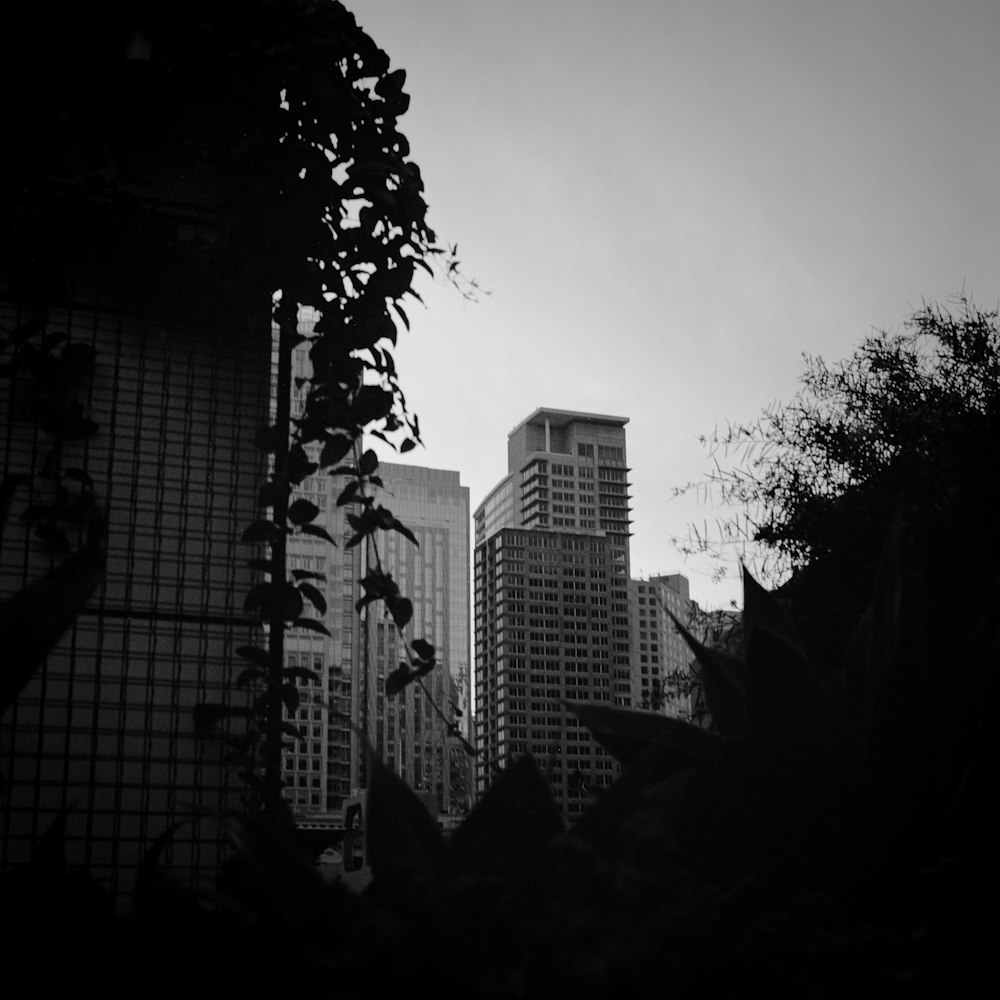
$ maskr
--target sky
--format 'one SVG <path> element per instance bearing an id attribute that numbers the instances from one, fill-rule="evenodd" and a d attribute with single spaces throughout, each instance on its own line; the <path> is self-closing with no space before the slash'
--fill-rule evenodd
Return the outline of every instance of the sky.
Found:
<path id="1" fill-rule="evenodd" d="M 895 330 L 926 301 L 944 304 L 962 290 L 981 309 L 1000 302 L 1000 120 L 1000 4 L 995 0 L 559 0 L 347 0 L 346 6 L 406 77 L 411 106 L 400 122 L 425 183 L 429 222 L 442 242 L 457 245 L 463 271 L 485 290 L 472 302 L 444 281 L 417 284 L 423 303 L 408 307 L 411 330 L 401 332 L 395 357 L 408 406 L 418 415 L 424 446 L 404 457 L 414 464 L 459 471 L 474 509 L 506 472 L 506 435 L 540 406 L 625 416 L 633 501 L 632 576 L 679 572 L 690 579 L 691 596 L 707 609 L 742 604 L 738 562 L 732 549 L 722 561 L 684 554 L 678 546 L 693 524 L 713 535 L 715 522 L 731 513 L 698 490 L 677 498 L 674 488 L 704 480 L 714 461 L 699 438 L 795 395 L 805 354 L 842 359 L 872 330 Z"/>

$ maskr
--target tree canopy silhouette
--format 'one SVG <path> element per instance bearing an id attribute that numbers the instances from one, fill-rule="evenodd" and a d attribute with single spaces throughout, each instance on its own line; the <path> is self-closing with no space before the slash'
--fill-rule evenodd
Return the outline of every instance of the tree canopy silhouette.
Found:
<path id="1" fill-rule="evenodd" d="M 836 623 L 855 620 L 869 598 L 877 560 L 894 518 L 901 518 L 901 570 L 912 600 L 961 627 L 970 628 L 987 608 L 997 586 L 998 543 L 989 523 L 1000 504 L 1000 480 L 994 456 L 1000 451 L 1000 328 L 997 311 L 981 310 L 962 296 L 949 308 L 926 304 L 896 332 L 867 336 L 849 358 L 833 364 L 808 356 L 800 390 L 792 401 L 766 409 L 755 423 L 733 425 L 712 440 L 714 450 L 742 453 L 742 462 L 717 468 L 711 480 L 726 502 L 744 509 L 746 515 L 723 526 L 724 540 L 763 548 L 762 572 L 773 579 L 787 578 L 781 593 L 796 604 L 799 623 L 811 636 L 815 655 L 827 662 L 839 662 L 844 630 Z"/>

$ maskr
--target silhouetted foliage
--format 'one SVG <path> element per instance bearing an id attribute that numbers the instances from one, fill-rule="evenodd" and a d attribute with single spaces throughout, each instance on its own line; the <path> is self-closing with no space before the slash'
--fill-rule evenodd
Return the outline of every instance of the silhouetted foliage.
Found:
<path id="1" fill-rule="evenodd" d="M 216 884 L 196 891 L 162 876 L 158 863 L 175 829 L 155 841 L 137 882 L 134 913 L 114 916 L 100 887 L 66 866 L 61 821 L 42 837 L 33 864 L 0 883 L 4 942 L 11 962 L 48 987 L 123 994 L 294 989 L 346 997 L 423 993 L 491 998 L 838 996 L 908 987 L 965 992 L 991 969 L 990 929 L 983 920 L 996 895 L 996 838 L 991 821 L 1000 645 L 992 547 L 981 567 L 960 544 L 963 531 L 996 509 L 996 472 L 978 467 L 996 435 L 996 316 L 970 312 L 954 321 L 932 310 L 910 335 L 876 340 L 854 367 L 816 373 L 818 399 L 850 403 L 844 418 L 805 405 L 774 425 L 803 449 L 797 477 L 763 464 L 751 474 L 748 497 L 773 502 L 773 520 L 760 519 L 761 539 L 807 568 L 778 597 L 747 573 L 740 647 L 716 650 L 689 633 L 713 724 L 711 731 L 662 716 L 591 706 L 570 706 L 624 766 L 622 776 L 567 830 L 534 759 L 522 757 L 503 773 L 450 839 L 438 830 L 415 794 L 375 759 L 365 808 L 371 886 L 361 894 L 324 880 L 296 842 L 287 812 L 221 818 L 235 854 Z M 322 612 L 304 577 L 287 578 L 274 550 L 288 534 L 311 527 L 314 512 L 291 501 L 291 486 L 314 467 L 304 446 L 318 444 L 331 462 L 349 461 L 358 543 L 379 529 L 402 530 L 391 514 L 366 501 L 378 467 L 355 440 L 373 419 L 387 432 L 416 427 L 397 415 L 395 381 L 376 336 L 412 269 L 390 267 L 368 343 L 360 367 L 330 368 L 319 394 L 337 420 L 306 419 L 289 448 L 282 429 L 265 428 L 260 447 L 276 461 L 261 507 L 285 506 L 250 526 L 244 539 L 273 550 L 257 567 L 270 576 L 246 601 L 264 619 L 300 627 L 307 604 Z M 283 4 L 230 5 L 216 28 L 244 54 L 202 71 L 274 99 L 268 59 L 287 54 L 281 23 L 261 37 L 259 25 Z M 292 322 L 292 304 L 313 304 L 316 274 L 295 254 L 282 276 L 279 327 Z M 397 623 L 409 621 L 409 609 L 387 573 L 376 567 L 363 599 L 383 601 Z M 816 617 L 820 596 L 850 584 L 861 613 Z M 418 639 L 398 683 L 417 683 L 435 661 L 432 644 Z M 247 669 L 279 677 L 278 705 L 287 676 L 274 673 L 274 650 L 246 646 Z M 333 102 L 346 96 L 308 61 L 291 62 Z M 87 86 L 77 109 L 84 118 L 108 106 L 106 92 Z M 952 570 L 986 596 L 941 594 Z M 60 615 L 73 616 L 85 588 L 74 582 L 59 599 Z M 383 87 L 392 116 L 406 109 L 399 76 Z M 46 78 L 39 92 L 58 106 L 68 95 Z M 176 29 L 172 43 L 185 53 L 201 36 Z M 340 304 L 343 333 L 365 293 Z M 337 335 L 320 331 L 316 347 L 336 353 Z M 926 361 L 917 349 L 925 336 L 942 351 Z M 325 69 L 330 52 L 320 31 L 314 51 Z M 235 228 L 266 218 L 259 203 Z M 340 6 L 302 3 L 295 11 L 329 11 Z M 309 217 L 300 232 L 330 236 Z M 236 131 L 248 122 L 234 105 L 231 126 Z M 297 180 L 264 190 L 299 193 Z M 77 71 L 83 57 L 57 49 Z M 390 379 L 369 392 L 364 377 Z M 372 204 L 391 207 L 390 190 Z M 821 623 L 831 642 L 816 644 Z"/>
<path id="2" fill-rule="evenodd" d="M 1000 476 L 992 458 L 1000 449 L 1000 325 L 997 312 L 980 310 L 961 296 L 952 311 L 929 305 L 916 312 L 900 332 L 869 335 L 849 358 L 834 365 L 807 356 L 802 389 L 792 402 L 771 407 L 753 424 L 732 426 L 711 440 L 714 455 L 740 453 L 737 465 L 719 465 L 710 483 L 726 502 L 744 511 L 722 526 L 722 544 L 737 544 L 765 578 L 785 582 L 782 596 L 795 604 L 797 619 L 813 659 L 827 668 L 839 662 L 844 652 L 842 622 L 855 620 L 865 607 L 879 554 L 894 517 L 901 518 L 900 572 L 921 586 L 925 613 L 945 616 L 960 630 L 970 628 L 997 594 L 1000 545 L 987 527 L 1000 503 Z"/>
<path id="3" fill-rule="evenodd" d="M 739 649 L 723 658 L 690 636 L 691 649 L 719 684 L 707 687 L 710 711 L 726 731 L 712 732 L 667 716 L 592 705 L 569 706 L 623 765 L 623 773 L 573 826 L 566 829 L 544 776 L 528 755 L 504 771 L 454 834 L 443 836 L 414 792 L 375 759 L 365 807 L 365 855 L 374 878 L 362 893 L 325 880 L 296 842 L 290 825 L 262 815 L 225 819 L 235 858 L 216 885 L 198 894 L 157 876 L 157 858 L 170 834 L 154 846 L 137 884 L 135 913 L 110 920 L 98 893 L 76 895 L 95 909 L 92 923 L 81 916 L 71 949 L 82 949 L 106 990 L 134 989 L 133 975 L 155 967 L 158 987 L 174 989 L 196 977 L 261 988 L 278 985 L 292 968 L 298 985 L 338 997 L 428 991 L 482 998 L 661 996 L 667 981 L 673 996 L 843 996 L 847 990 L 964 990 L 985 973 L 990 959 L 983 909 L 996 891 L 995 834 L 984 816 L 993 796 L 989 723 L 996 709 L 1000 634 L 995 617 L 967 637 L 948 632 L 955 647 L 951 684 L 944 690 L 924 683 L 938 666 L 899 639 L 914 627 L 908 590 L 901 578 L 898 526 L 882 553 L 868 610 L 851 631 L 850 653 L 839 669 L 823 672 L 810 663 L 794 620 L 778 598 L 745 573 L 744 631 Z M 54 829 L 42 854 L 57 860 L 59 831 Z M 251 939 L 274 945 L 246 956 Z M 32 926 L 23 924 L 12 939 L 31 939 Z"/>

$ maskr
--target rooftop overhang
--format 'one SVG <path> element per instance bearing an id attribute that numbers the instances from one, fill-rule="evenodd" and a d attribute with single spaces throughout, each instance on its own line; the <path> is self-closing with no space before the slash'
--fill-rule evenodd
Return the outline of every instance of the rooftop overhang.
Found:
<path id="1" fill-rule="evenodd" d="M 542 426 L 547 422 L 551 428 L 561 428 L 575 422 L 585 422 L 623 427 L 630 421 L 628 417 L 546 408 L 539 408 L 513 428 L 508 437 L 512 437 L 521 428 L 529 425 Z"/>

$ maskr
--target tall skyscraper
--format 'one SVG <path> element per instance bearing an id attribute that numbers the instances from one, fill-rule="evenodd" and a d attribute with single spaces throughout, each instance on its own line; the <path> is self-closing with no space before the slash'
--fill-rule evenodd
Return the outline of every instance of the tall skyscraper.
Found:
<path id="1" fill-rule="evenodd" d="M 435 706 L 467 737 L 470 703 L 470 505 L 468 488 L 461 485 L 459 473 L 398 464 L 380 463 L 379 474 L 384 484 L 380 501 L 416 535 L 418 547 L 396 531 L 379 537 L 381 563 L 413 605 L 413 618 L 405 630 L 407 639 L 424 638 L 434 646 L 438 666 L 419 683 L 409 684 L 400 695 L 387 699 L 383 693 L 384 679 L 405 657 L 404 638 L 379 605 L 372 605 L 366 621 L 370 677 L 374 678 L 373 698 L 368 706 L 367 729 L 372 745 L 381 750 L 384 762 L 415 790 L 435 793 L 441 814 L 459 814 L 467 810 L 471 790 L 465 777 L 465 750 L 449 733 Z"/>
<path id="2" fill-rule="evenodd" d="M 431 704 L 467 735 L 470 680 L 469 596 L 470 588 L 470 510 L 468 489 L 460 484 L 459 472 L 380 462 L 376 502 L 389 509 L 416 536 L 417 545 L 398 532 L 378 532 L 373 541 L 347 547 L 355 531 L 346 520 L 354 505 L 336 506 L 345 478 L 321 473 L 305 478 L 294 494 L 313 502 L 321 512 L 314 523 L 325 528 L 338 545 L 301 534 L 288 539 L 288 570 L 321 574 L 325 578 L 311 580 L 326 600 L 324 623 L 331 635 L 296 630 L 285 636 L 286 665 L 309 668 L 320 680 L 299 679 L 299 704 L 288 716 L 303 734 L 283 756 L 286 796 L 300 824 L 337 825 L 344 800 L 367 787 L 367 744 L 415 790 L 431 793 L 443 815 L 465 812 L 469 797 L 459 742 L 448 736 L 447 725 Z M 376 563 L 391 576 L 414 607 L 412 619 L 402 636 L 380 601 L 358 612 L 362 579 Z M 392 699 L 384 697 L 384 679 L 407 657 L 403 642 L 423 637 L 435 647 L 437 664 L 433 672 Z M 307 350 L 300 348 L 293 353 L 293 416 L 301 412 L 310 371 Z M 315 316 L 302 316 L 306 329 Z"/>
<path id="3" fill-rule="evenodd" d="M 609 784 L 617 767 L 564 706 L 564 700 L 599 701 L 628 706 L 631 696 L 629 616 L 629 508 L 624 417 L 539 408 L 508 435 L 508 472 L 475 511 L 475 656 L 477 764 L 477 794 L 482 794 L 498 772 L 520 755 L 530 751 L 549 778 L 554 795 L 568 819 L 580 813 L 598 790 Z"/>

